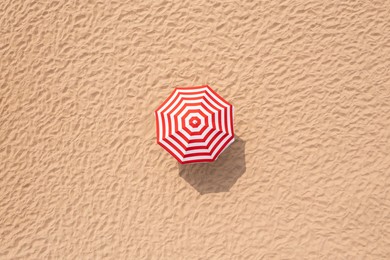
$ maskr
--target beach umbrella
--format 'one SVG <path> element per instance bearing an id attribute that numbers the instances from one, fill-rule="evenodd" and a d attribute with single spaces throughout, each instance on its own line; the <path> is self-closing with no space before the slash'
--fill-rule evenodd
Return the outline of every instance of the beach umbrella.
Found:
<path id="1" fill-rule="evenodd" d="M 156 122 L 157 142 L 182 164 L 201 162 L 210 162 L 215 161 L 218 157 L 234 140 L 233 117 L 234 107 L 225 100 L 207 85 L 202 86 L 190 87 L 183 87 L 175 88 L 171 94 L 155 111 Z"/>

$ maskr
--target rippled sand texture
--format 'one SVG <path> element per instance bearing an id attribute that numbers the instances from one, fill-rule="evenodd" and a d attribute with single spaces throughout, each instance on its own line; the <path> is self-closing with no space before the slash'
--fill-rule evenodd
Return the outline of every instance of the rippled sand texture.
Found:
<path id="1" fill-rule="evenodd" d="M 316 259 L 390 259 L 390 1 L 205 1 L 20 1 L 0 2 L 0 237 L 0 259 Z M 181 166 L 155 142 L 154 110 L 171 92 L 173 87 L 208 84 L 236 106 L 236 132 L 239 138 L 213 165 Z"/>

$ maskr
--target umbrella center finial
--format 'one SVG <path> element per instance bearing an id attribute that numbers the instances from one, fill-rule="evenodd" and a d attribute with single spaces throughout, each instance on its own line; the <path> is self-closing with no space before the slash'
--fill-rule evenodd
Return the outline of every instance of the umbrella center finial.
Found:
<path id="1" fill-rule="evenodd" d="M 196 116 L 194 116 L 190 118 L 188 122 L 191 127 L 195 128 L 199 126 L 201 122 L 201 120 Z"/>

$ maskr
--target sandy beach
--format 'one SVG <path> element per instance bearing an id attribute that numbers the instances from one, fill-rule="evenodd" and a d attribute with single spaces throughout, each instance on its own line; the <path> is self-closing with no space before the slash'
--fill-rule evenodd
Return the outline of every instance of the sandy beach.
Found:
<path id="1" fill-rule="evenodd" d="M 0 259 L 348 259 L 390 259 L 390 2 L 384 1 L 218 1 L 34 1 L 0 1 Z M 212 164 L 181 165 L 156 143 L 154 111 L 177 86 L 197 86 L 207 84 L 235 106 L 235 142 Z"/>

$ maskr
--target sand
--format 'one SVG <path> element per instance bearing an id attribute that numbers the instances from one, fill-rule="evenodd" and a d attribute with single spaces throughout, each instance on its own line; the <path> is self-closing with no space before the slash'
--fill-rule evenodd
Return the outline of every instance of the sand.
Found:
<path id="1" fill-rule="evenodd" d="M 11 1 L 0 1 L 0 259 L 390 259 L 390 1 L 213 1 Z M 208 84 L 235 106 L 235 126 L 237 141 L 212 165 L 181 166 L 156 143 L 153 111 L 171 92 L 173 87 Z"/>

